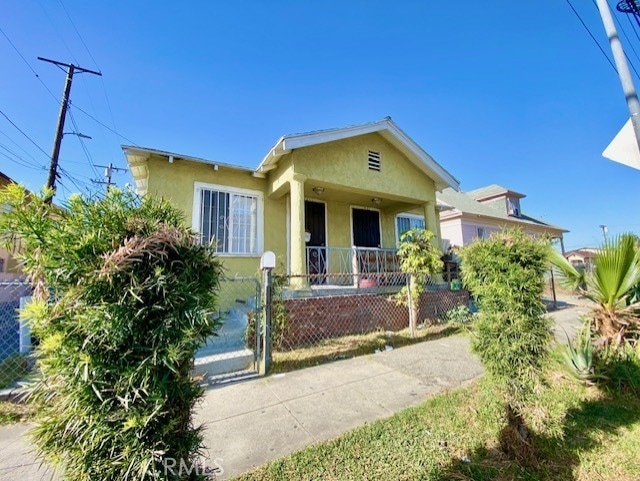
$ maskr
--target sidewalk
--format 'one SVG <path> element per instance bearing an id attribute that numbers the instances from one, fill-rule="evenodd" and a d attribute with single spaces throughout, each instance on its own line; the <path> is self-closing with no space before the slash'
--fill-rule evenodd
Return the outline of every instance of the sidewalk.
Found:
<path id="1" fill-rule="evenodd" d="M 196 422 L 206 423 L 205 440 L 207 460 L 210 465 L 221 465 L 225 479 L 301 449 L 313 443 L 333 438 L 353 428 L 390 415 L 404 408 L 420 404 L 428 397 L 447 389 L 465 384 L 481 375 L 482 368 L 477 358 L 469 353 L 469 339 L 464 336 L 453 336 L 380 353 L 336 362 L 289 373 L 222 386 L 207 391 L 196 415 Z M 0 428 L 0 481 L 33 481 L 50 479 L 50 473 L 40 469 L 23 434 L 29 425 L 14 425 Z M 565 326 L 572 326 L 583 308 L 568 306 L 552 314 Z M 558 338 L 565 338 L 560 329 Z"/>

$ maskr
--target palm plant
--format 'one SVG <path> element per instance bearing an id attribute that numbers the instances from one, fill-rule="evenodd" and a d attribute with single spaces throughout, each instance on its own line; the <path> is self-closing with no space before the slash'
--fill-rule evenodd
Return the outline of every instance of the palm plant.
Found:
<path id="1" fill-rule="evenodd" d="M 640 283 L 640 250 L 637 244 L 637 238 L 629 233 L 604 242 L 596 255 L 594 270 L 589 273 L 579 271 L 568 262 L 561 254 L 554 250 L 551 255 L 551 261 L 559 270 L 564 284 L 579 291 L 586 297 L 598 304 L 592 315 L 593 324 L 592 328 L 599 337 L 598 344 L 619 347 L 631 334 L 636 334 L 639 324 L 637 296 L 634 295 Z"/>

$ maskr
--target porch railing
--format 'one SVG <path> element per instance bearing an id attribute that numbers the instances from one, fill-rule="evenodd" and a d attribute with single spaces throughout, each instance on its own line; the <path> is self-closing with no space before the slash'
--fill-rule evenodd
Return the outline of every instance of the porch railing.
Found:
<path id="1" fill-rule="evenodd" d="M 404 285 L 404 276 L 400 273 L 399 262 L 396 249 L 367 248 L 355 247 L 348 248 L 336 247 L 306 247 L 307 259 L 307 272 L 312 285 L 325 285 L 371 287 L 378 285 Z M 397 275 L 388 275 L 393 272 Z"/>

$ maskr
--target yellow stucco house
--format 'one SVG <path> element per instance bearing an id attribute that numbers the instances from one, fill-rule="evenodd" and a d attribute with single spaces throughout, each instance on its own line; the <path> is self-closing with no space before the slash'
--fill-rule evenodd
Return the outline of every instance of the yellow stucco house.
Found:
<path id="1" fill-rule="evenodd" d="M 18 261 L 9 252 L 2 248 L 0 248 L 0 281 L 8 281 L 24 277 Z M 2 189 L 6 186 L 15 182 L 12 179 L 0 171 L 0 189 Z M 1 211 L 0 215 L 2 215 Z"/>
<path id="2" fill-rule="evenodd" d="M 395 251 L 400 234 L 411 226 L 426 227 L 434 232 L 440 246 L 440 231 L 435 192 L 448 188 L 458 189 L 458 181 L 407 135 L 389 118 L 368 124 L 283 136 L 273 146 L 255 169 L 148 148 L 122 146 L 140 195 L 162 195 L 183 210 L 203 243 L 212 243 L 230 275 L 256 275 L 262 252 L 269 250 L 277 254 L 278 262 L 291 276 L 291 288 L 305 289 L 316 284 L 349 286 L 361 281 L 363 274 L 397 270 Z"/>

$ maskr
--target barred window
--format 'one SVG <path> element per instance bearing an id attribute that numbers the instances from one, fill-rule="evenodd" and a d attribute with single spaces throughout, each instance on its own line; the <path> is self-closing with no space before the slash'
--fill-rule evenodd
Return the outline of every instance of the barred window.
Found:
<path id="1" fill-rule="evenodd" d="M 220 190 L 201 187 L 196 191 L 196 195 L 199 199 L 199 215 L 197 227 L 200 233 L 200 242 L 204 244 L 210 244 L 216 253 L 233 254 L 259 254 L 260 247 L 259 242 L 258 216 L 259 196 L 237 192 Z"/>

